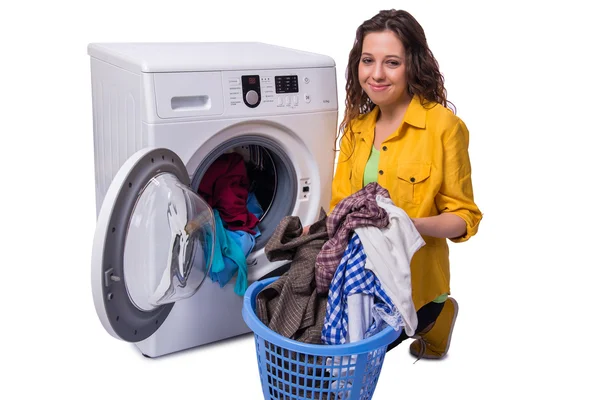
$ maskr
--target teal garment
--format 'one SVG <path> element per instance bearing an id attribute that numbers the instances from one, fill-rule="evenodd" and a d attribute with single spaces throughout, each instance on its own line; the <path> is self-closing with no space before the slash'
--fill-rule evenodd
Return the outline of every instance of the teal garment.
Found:
<path id="1" fill-rule="evenodd" d="M 248 285 L 247 280 L 247 270 L 246 257 L 238 244 L 230 235 L 228 235 L 218 211 L 213 209 L 215 220 L 215 228 L 216 232 L 215 243 L 215 249 L 210 274 L 211 280 L 219 282 L 222 288 L 233 276 L 237 271 L 237 277 L 234 292 L 243 297 Z"/>
<path id="2" fill-rule="evenodd" d="M 243 231 L 232 231 L 226 230 L 226 233 L 230 240 L 234 242 L 235 246 L 239 247 L 243 254 L 245 259 L 247 258 L 254 248 L 255 244 L 255 237 L 250 233 Z M 221 287 L 225 286 L 239 270 L 237 263 L 230 258 L 224 256 L 224 269 L 217 273 L 211 273 L 211 279 L 214 281 L 218 281 Z M 240 287 L 238 291 L 245 291 L 245 287 Z"/>
<path id="3" fill-rule="evenodd" d="M 380 156 L 380 151 L 373 146 L 371 150 L 371 153 L 366 165 L 364 172 L 363 179 L 363 187 L 373 182 L 377 182 L 379 168 L 378 168 Z"/>

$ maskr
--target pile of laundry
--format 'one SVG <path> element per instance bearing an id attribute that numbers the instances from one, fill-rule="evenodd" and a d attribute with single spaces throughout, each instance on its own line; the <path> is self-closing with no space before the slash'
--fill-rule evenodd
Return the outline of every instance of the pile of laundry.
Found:
<path id="1" fill-rule="evenodd" d="M 263 214 L 263 210 L 254 192 L 247 171 L 247 163 L 251 163 L 258 168 L 262 168 L 262 153 L 251 147 L 247 153 L 232 152 L 223 154 L 213 162 L 203 176 L 199 186 L 198 192 L 213 210 L 215 221 L 215 247 L 209 275 L 212 281 L 217 282 L 222 288 L 237 274 L 234 292 L 242 297 L 248 287 L 246 258 L 254 250 L 256 239 L 261 235 L 258 224 Z"/>
<path id="2" fill-rule="evenodd" d="M 320 220 L 310 226 L 308 234 L 302 235 L 302 226 L 297 216 L 284 217 L 264 249 L 269 261 L 291 260 L 291 268 L 257 295 L 256 314 L 269 328 L 286 337 L 306 343 L 334 345 L 357 341 L 371 336 L 389 325 L 398 330 L 403 327 L 409 337 L 413 335 L 418 322 L 412 298 L 410 263 L 415 252 L 426 244 L 408 215 L 401 209 L 394 205 L 387 190 L 374 182 L 341 201 L 327 217 L 322 209 Z"/>
<path id="3" fill-rule="evenodd" d="M 410 263 L 413 256 L 425 243 L 407 214 L 393 203 L 387 190 L 375 182 L 341 201 L 327 217 L 322 209 L 320 221 L 310 226 L 308 234 L 302 234 L 302 226 L 298 217 L 292 216 L 283 219 L 265 247 L 268 260 L 291 260 L 291 267 L 287 272 L 259 293 L 256 300 L 256 314 L 266 326 L 285 337 L 306 343 L 335 345 L 358 341 L 374 335 L 389 325 L 396 330 L 404 329 L 408 336 L 414 335 L 418 320 L 412 298 Z M 349 363 L 336 357 L 327 361 L 327 365 L 337 365 L 341 362 Z"/>

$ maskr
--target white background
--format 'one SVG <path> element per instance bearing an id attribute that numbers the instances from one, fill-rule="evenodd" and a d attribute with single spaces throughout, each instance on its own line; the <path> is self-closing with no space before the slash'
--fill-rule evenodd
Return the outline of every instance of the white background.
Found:
<path id="1" fill-rule="evenodd" d="M 134 346 L 114 339 L 105 332 L 95 314 L 90 287 L 90 254 L 95 225 L 95 208 L 90 70 L 86 47 L 89 42 L 139 41 L 260 41 L 329 55 L 336 59 L 341 120 L 344 95 L 344 74 L 356 27 L 382 9 L 403 8 L 420 20 L 447 82 L 448 95 L 472 133 L 470 149 L 476 200 L 484 214 L 478 235 L 466 243 L 451 245 L 452 289 L 461 306 L 449 356 L 443 362 L 413 361 L 408 354 L 408 341 L 387 356 L 374 399 L 414 399 L 597 398 L 599 341 L 597 337 L 599 304 L 598 167 L 599 23 L 590 1 L 533 2 L 389 1 L 365 1 L 357 4 L 323 1 L 234 2 L 104 0 L 100 2 L 6 2 L 0 14 L 0 161 L 3 173 L 0 182 L 2 298 L 0 399 L 43 397 L 117 399 L 261 399 L 252 337 L 246 336 L 153 360 L 142 357 Z"/>

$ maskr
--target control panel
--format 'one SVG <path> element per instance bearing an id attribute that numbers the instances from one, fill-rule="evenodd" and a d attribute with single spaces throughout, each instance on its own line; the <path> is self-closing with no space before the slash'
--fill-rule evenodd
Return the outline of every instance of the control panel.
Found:
<path id="1" fill-rule="evenodd" d="M 270 112 L 305 112 L 337 109 L 337 92 L 335 72 L 335 68 L 316 68 L 312 69 L 251 71 L 222 71 L 222 81 L 224 85 L 225 105 L 225 114 L 238 114 L 253 115 L 259 111 Z"/>
<path id="2" fill-rule="evenodd" d="M 312 68 L 228 71 L 206 71 L 148 74 L 145 78 L 152 82 L 156 101 L 156 112 L 151 114 L 148 121 L 152 121 L 152 114 L 160 120 L 176 118 L 188 119 L 193 118 L 214 118 L 226 116 L 238 117 L 313 112 L 337 110 L 337 92 L 335 67 Z"/>

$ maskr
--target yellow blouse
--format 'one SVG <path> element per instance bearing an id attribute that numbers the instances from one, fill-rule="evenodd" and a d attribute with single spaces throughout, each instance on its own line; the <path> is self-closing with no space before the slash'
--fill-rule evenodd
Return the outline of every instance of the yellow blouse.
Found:
<path id="1" fill-rule="evenodd" d="M 453 213 L 466 221 L 467 231 L 463 237 L 449 239 L 455 242 L 464 242 L 476 233 L 482 214 L 474 201 L 471 179 L 471 170 L 468 152 L 469 133 L 463 121 L 442 105 L 435 103 L 422 104 L 419 98 L 414 96 L 398 129 L 381 143 L 380 153 L 378 183 L 389 191 L 392 201 L 412 218 L 433 216 L 446 212 Z M 380 110 L 376 107 L 372 111 L 355 119 L 351 123 L 354 134 L 354 141 L 346 134 L 342 137 L 338 162 L 332 186 L 331 210 L 344 198 L 363 188 L 364 171 L 373 145 L 375 125 Z M 426 243 L 414 256 L 411 263 L 412 295 L 416 310 L 441 295 L 450 292 L 449 250 L 446 239 L 422 236 Z"/>

